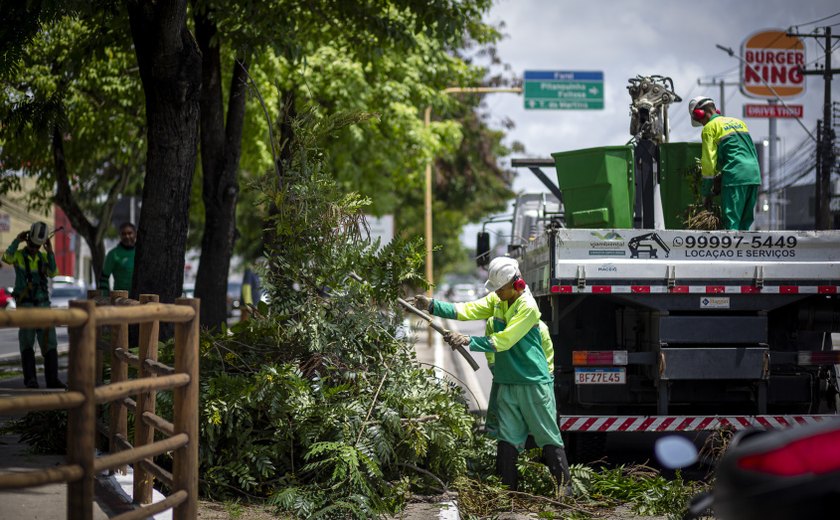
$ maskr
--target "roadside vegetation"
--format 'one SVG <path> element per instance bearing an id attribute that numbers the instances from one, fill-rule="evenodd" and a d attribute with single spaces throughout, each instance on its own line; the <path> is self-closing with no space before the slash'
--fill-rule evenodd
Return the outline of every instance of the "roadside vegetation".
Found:
<path id="1" fill-rule="evenodd" d="M 619 468 L 597 471 L 581 466 L 574 467 L 576 497 L 558 499 L 552 479 L 542 464 L 522 457 L 522 493 L 510 494 L 502 489 L 493 474 L 495 443 L 480 431 L 480 421 L 470 413 L 459 388 L 452 382 L 436 379 L 431 369 L 418 365 L 400 313 L 393 301 L 408 287 L 425 285 L 419 274 L 423 260 L 422 243 L 397 239 L 384 247 L 368 239 L 361 218 L 369 201 L 359 195 L 344 193 L 334 182 L 325 145 L 347 125 L 371 125 L 371 116 L 364 114 L 325 116 L 313 108 L 296 119 L 290 157 L 279 177 L 273 170 L 252 185 L 268 217 L 263 226 L 267 257 L 263 275 L 271 304 L 261 304 L 252 319 L 202 341 L 202 396 L 201 488 L 204 496 L 227 503 L 240 500 L 262 502 L 277 512 L 299 518 L 365 518 L 398 513 L 414 495 L 439 495 L 456 491 L 465 517 L 477 518 L 513 510 L 590 516 L 624 502 L 642 514 L 679 513 L 698 486 L 678 479 L 667 480 L 649 468 Z M 347 276 L 354 271 L 370 283 L 358 283 Z"/>
<path id="2" fill-rule="evenodd" d="M 268 217 L 261 226 L 266 246 L 263 277 L 270 304 L 261 303 L 251 318 L 217 334 L 204 333 L 201 341 L 200 438 L 200 491 L 233 518 L 247 518 L 247 504 L 287 518 L 373 518 L 385 514 L 397 515 L 413 497 L 457 493 L 463 518 L 484 518 L 511 511 L 538 513 L 541 518 L 589 518 L 623 503 L 640 514 L 679 514 L 699 485 L 663 477 L 648 467 L 597 469 L 581 466 L 573 467 L 575 497 L 558 497 L 553 481 L 535 452 L 520 458 L 521 492 L 506 492 L 493 474 L 495 443 L 481 432 L 480 419 L 470 414 L 461 391 L 453 382 L 437 379 L 431 369 L 415 362 L 412 342 L 394 300 L 409 287 L 424 287 L 422 242 L 397 239 L 384 246 L 368 238 L 361 218 L 370 201 L 355 193 L 346 194 L 335 182 L 324 145 L 346 127 L 371 124 L 372 116 L 362 113 L 327 117 L 312 108 L 296 118 L 291 153 L 281 169 L 268 172 L 250 186 Z M 43 426 L 58 419 L 40 411 L 10 425 L 39 451 L 59 449 L 64 443 Z M 159 393 L 159 414 L 169 416 L 171 405 L 169 393 Z M 161 348 L 160 360 L 172 362 L 171 341 Z M 354 271 L 369 282 L 360 283 L 347 276 Z"/>

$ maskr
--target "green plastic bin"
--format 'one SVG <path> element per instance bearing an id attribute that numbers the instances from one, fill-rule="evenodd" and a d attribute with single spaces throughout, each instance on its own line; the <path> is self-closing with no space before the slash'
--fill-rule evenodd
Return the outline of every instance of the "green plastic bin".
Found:
<path id="1" fill-rule="evenodd" d="M 689 206 L 699 202 L 699 172 L 696 165 L 701 155 L 701 142 L 679 142 L 675 143 L 664 143 L 659 146 L 660 158 L 661 183 L 660 188 L 666 229 L 683 229 L 685 225 L 685 219 Z"/>
<path id="2" fill-rule="evenodd" d="M 563 193 L 563 197 L 566 226 L 573 228 L 633 228 L 634 184 L 633 148 L 625 146 L 609 146 L 553 153 L 555 162 L 559 186 Z"/>

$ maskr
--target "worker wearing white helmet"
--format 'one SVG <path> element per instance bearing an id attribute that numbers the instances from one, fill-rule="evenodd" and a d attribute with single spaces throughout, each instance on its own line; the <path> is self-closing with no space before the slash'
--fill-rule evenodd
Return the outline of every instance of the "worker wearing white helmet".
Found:
<path id="1" fill-rule="evenodd" d="M 689 102 L 689 112 L 693 126 L 703 126 L 702 139 L 701 171 L 703 180 L 702 193 L 709 206 L 713 195 L 721 195 L 721 214 L 725 229 L 736 230 L 748 230 L 753 223 L 755 206 L 758 190 L 761 183 L 761 176 L 755 146 L 745 123 L 738 119 L 720 115 L 712 99 L 704 96 L 697 96 Z M 720 185 L 717 189 L 716 175 Z"/>
<path id="2" fill-rule="evenodd" d="M 13 293 L 18 308 L 50 308 L 50 300 L 49 279 L 57 275 L 57 266 L 47 224 L 39 221 L 32 224 L 31 228 L 18 234 L 2 256 L 3 261 L 15 268 L 15 284 Z M 56 331 L 54 325 L 41 328 L 20 328 L 18 333 L 24 384 L 28 388 L 39 388 L 37 376 L 34 345 L 37 338 L 44 361 L 44 374 L 48 388 L 66 388 L 65 384 L 58 378 L 58 360 Z M 18 248 L 23 242 L 26 247 Z"/>
<path id="3" fill-rule="evenodd" d="M 488 432 L 498 439 L 496 469 L 503 483 L 512 489 L 516 489 L 517 479 L 516 461 L 530 433 L 543 451 L 543 458 L 550 471 L 568 493 L 570 477 L 563 443 L 557 423 L 553 379 L 547 359 L 549 352 L 544 351 L 539 308 L 521 276 L 517 260 L 506 257 L 497 257 L 488 264 L 488 279 L 484 286 L 490 293 L 476 301 L 453 304 L 417 295 L 414 302 L 419 306 L 427 308 L 432 314 L 445 318 L 463 320 L 493 320 L 485 336 L 468 336 L 455 332 L 448 332 L 444 339 L 453 347 L 468 346 L 470 350 L 492 354 L 489 360 L 493 365 L 493 388 L 489 405 L 487 422 L 495 431 Z M 490 417 L 496 411 L 497 417 Z"/>

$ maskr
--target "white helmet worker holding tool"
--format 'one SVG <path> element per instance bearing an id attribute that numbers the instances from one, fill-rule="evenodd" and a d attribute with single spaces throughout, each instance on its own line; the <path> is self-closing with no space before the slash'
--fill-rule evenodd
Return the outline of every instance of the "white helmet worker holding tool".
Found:
<path id="1" fill-rule="evenodd" d="M 419 295 L 413 297 L 416 305 L 438 317 L 461 320 L 489 320 L 487 334 L 483 336 L 468 336 L 455 332 L 448 332 L 443 338 L 453 347 L 468 346 L 470 350 L 492 354 L 493 360 L 488 357 L 493 373 L 493 382 L 487 420 L 489 433 L 498 439 L 496 470 L 504 484 L 515 490 L 517 483 L 516 461 L 529 434 L 533 436 L 537 445 L 542 448 L 544 461 L 564 492 L 570 492 L 570 476 L 563 443 L 557 423 L 553 379 L 544 349 L 539 309 L 519 270 L 518 261 L 508 257 L 497 257 L 490 262 L 485 287 L 489 292 L 484 298 L 470 302 L 453 304 Z"/>
<path id="2" fill-rule="evenodd" d="M 749 230 L 753 222 L 755 204 L 761 181 L 761 176 L 755 146 L 745 123 L 738 119 L 721 115 L 711 98 L 704 96 L 697 96 L 690 101 L 688 107 L 692 126 L 704 128 L 701 133 L 702 143 L 701 166 L 702 179 L 701 193 L 705 198 L 707 207 L 711 207 L 711 196 L 720 194 L 721 198 L 721 217 L 726 230 Z"/>
<path id="3" fill-rule="evenodd" d="M 7 248 L 1 260 L 15 268 L 15 284 L 13 293 L 18 308 L 50 308 L 50 300 L 49 279 L 57 275 L 57 267 L 48 229 L 46 223 L 38 221 L 32 224 L 29 231 L 20 232 Z M 54 325 L 38 329 L 20 328 L 18 334 L 24 383 L 27 388 L 39 388 L 36 369 L 34 345 L 37 338 L 44 361 L 46 387 L 62 389 L 67 387 L 58 377 L 58 360 L 56 332 Z M 24 248 L 19 248 L 21 243 L 25 243 Z"/>

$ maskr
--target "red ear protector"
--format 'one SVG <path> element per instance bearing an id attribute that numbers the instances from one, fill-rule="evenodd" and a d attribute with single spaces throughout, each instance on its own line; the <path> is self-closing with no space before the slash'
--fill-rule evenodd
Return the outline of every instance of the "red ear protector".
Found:
<path id="1" fill-rule="evenodd" d="M 525 289 L 527 284 L 526 284 L 525 280 L 520 277 L 519 275 L 515 275 L 513 279 L 513 289 L 520 291 Z"/>
<path id="2" fill-rule="evenodd" d="M 701 121 L 705 116 L 705 111 L 701 109 L 694 109 L 692 113 L 692 118 L 697 121 Z M 719 116 L 721 112 L 719 109 L 716 109 L 715 111 Z"/>

